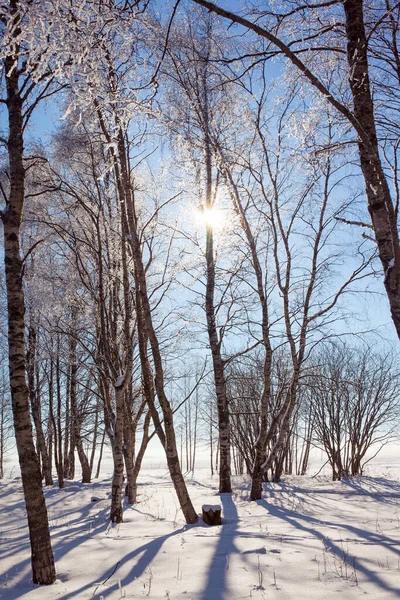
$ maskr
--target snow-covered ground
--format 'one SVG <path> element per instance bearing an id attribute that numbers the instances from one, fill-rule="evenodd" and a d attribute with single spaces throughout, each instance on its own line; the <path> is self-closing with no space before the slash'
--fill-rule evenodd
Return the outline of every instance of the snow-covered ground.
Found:
<path id="1" fill-rule="evenodd" d="M 354 599 L 367 595 L 375 600 L 400 598 L 400 460 L 395 454 L 372 462 L 368 477 L 332 483 L 326 475 L 286 478 L 281 484 L 265 484 L 264 498 L 256 504 L 248 502 L 249 482 L 246 477 L 234 477 L 234 494 L 218 496 L 217 480 L 210 478 L 206 469 L 188 477 L 187 482 L 196 510 L 200 513 L 202 504 L 222 504 L 223 524 L 219 527 L 206 527 L 201 520 L 194 526 L 185 526 L 166 470 L 147 470 L 140 475 L 139 504 L 125 508 L 123 524 L 116 526 L 108 525 L 110 475 L 88 486 L 71 480 L 63 491 L 55 488 L 45 490 L 57 569 L 57 583 L 48 587 L 34 586 L 31 582 L 28 537 L 20 479 L 0 481 L 0 600 L 104 599 L 137 598 L 201 600 L 231 600 L 250 598 L 271 600 Z M 101 499 L 91 502 L 92 495 Z"/>

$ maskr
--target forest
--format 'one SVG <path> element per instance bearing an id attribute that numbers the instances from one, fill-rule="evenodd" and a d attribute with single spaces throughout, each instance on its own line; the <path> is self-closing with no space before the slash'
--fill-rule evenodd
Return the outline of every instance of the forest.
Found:
<path id="1" fill-rule="evenodd" d="M 148 448 L 158 440 L 179 515 L 188 526 L 202 521 L 187 477 L 196 473 L 200 452 L 225 509 L 238 480 L 247 482 L 246 504 L 260 507 L 266 491 L 309 473 L 310 455 L 318 450 L 333 482 L 360 481 L 370 460 L 399 436 L 400 247 L 398 234 L 400 135 L 400 3 L 390 0 L 288 0 L 284 1 L 130 0 L 7 0 L 0 5 L 1 48 L 0 147 L 0 218 L 2 225 L 0 288 L 0 493 L 7 480 L 7 459 L 17 453 L 29 535 L 32 584 L 53 584 L 57 579 L 47 499 L 52 490 L 67 490 L 74 480 L 82 482 L 79 494 L 102 475 L 105 455 L 113 460 L 104 515 L 107 528 L 119 528 L 129 507 L 140 507 L 142 467 Z M 212 584 L 202 599 L 245 598 L 212 591 Z M 260 569 L 254 591 L 266 598 Z"/>

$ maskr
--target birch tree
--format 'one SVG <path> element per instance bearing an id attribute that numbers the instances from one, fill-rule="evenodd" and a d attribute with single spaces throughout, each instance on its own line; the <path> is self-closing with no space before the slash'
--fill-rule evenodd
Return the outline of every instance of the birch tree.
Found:
<path id="1" fill-rule="evenodd" d="M 276 9 L 275 5 L 254 8 L 256 20 L 249 19 L 206 0 L 192 0 L 197 4 L 254 33 L 267 42 L 267 47 L 260 50 L 259 57 L 265 58 L 280 55 L 288 60 L 322 98 L 336 110 L 338 115 L 351 125 L 357 137 L 359 161 L 364 180 L 369 213 L 384 277 L 384 285 L 397 334 L 400 338 L 400 254 L 397 224 L 397 210 L 392 198 L 390 181 L 383 168 L 381 147 L 377 132 L 376 112 L 371 87 L 371 73 L 369 59 L 369 44 L 382 23 L 388 24 L 394 34 L 391 53 L 390 78 L 396 77 L 397 28 L 395 19 L 398 19 L 398 7 L 389 2 L 379 11 L 367 13 L 374 20 L 368 24 L 369 30 L 367 34 L 365 15 L 366 9 L 362 0 L 351 0 L 329 2 L 311 5 L 294 2 L 289 9 Z M 333 78 L 327 79 L 319 74 L 317 65 L 325 63 L 326 54 L 333 56 L 334 64 L 338 56 L 347 56 L 347 65 L 343 65 L 349 81 L 349 89 L 352 99 L 352 106 L 340 97 L 341 83 Z M 317 32 L 309 33 L 310 22 L 318 24 Z M 322 60 L 313 60 L 314 56 L 319 56 Z"/>
<path id="2" fill-rule="evenodd" d="M 4 95 L 1 100 L 7 110 L 8 122 L 8 138 L 1 141 L 7 148 L 10 184 L 8 190 L 2 189 L 3 205 L 0 215 L 3 226 L 8 320 L 9 368 L 11 393 L 15 432 L 25 498 L 30 536 L 33 583 L 50 584 L 55 581 L 56 575 L 48 525 L 48 519 L 42 487 L 39 459 L 34 446 L 29 404 L 29 393 L 26 378 L 25 333 L 25 304 L 23 286 L 23 273 L 24 263 L 20 248 L 20 232 L 25 193 L 24 130 L 35 107 L 40 100 L 51 94 L 51 79 L 46 81 L 45 74 L 36 81 L 35 74 L 26 70 L 26 51 L 23 40 L 24 17 L 23 8 L 18 2 L 11 0 L 8 7 L 2 7 L 0 15 L 3 40 L 1 51 L 2 65 L 2 79 Z"/>
<path id="3" fill-rule="evenodd" d="M 222 328 L 217 324 L 218 301 L 216 297 L 216 252 L 212 219 L 206 216 L 213 214 L 217 191 L 216 174 L 210 135 L 217 100 L 212 82 L 213 76 L 210 68 L 212 56 L 212 18 L 203 19 L 195 25 L 188 14 L 185 19 L 188 26 L 186 36 L 174 39 L 169 49 L 170 69 L 167 73 L 186 97 L 186 101 L 180 106 L 175 104 L 170 112 L 182 115 L 188 105 L 190 114 L 187 132 L 183 132 L 182 125 L 186 127 L 185 120 L 181 121 L 180 134 L 186 137 L 188 145 L 197 146 L 193 154 L 200 153 L 200 159 L 197 165 L 201 165 L 200 177 L 203 183 L 203 197 L 201 201 L 201 209 L 205 214 L 206 246 L 205 251 L 206 273 L 205 309 L 208 339 L 211 352 L 218 412 L 219 448 L 219 493 L 228 493 L 232 491 L 231 484 L 229 416 L 224 360 L 222 354 Z M 177 129 L 179 118 L 169 121 L 172 130 Z"/>

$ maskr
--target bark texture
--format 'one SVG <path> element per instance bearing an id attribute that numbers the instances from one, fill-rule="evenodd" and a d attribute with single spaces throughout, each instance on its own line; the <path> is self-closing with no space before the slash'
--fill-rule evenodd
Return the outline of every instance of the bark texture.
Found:
<path id="1" fill-rule="evenodd" d="M 4 238 L 4 260 L 5 266 L 8 318 L 9 370 L 14 426 L 29 528 L 33 582 L 41 584 L 52 584 L 56 578 L 54 559 L 51 546 L 47 512 L 43 492 L 39 461 L 34 445 L 29 403 L 29 395 L 26 376 L 25 335 L 25 305 L 23 289 L 23 266 L 20 254 L 20 229 L 24 200 L 25 172 L 23 158 L 23 104 L 19 87 L 19 68 L 18 61 L 19 47 L 16 42 L 13 54 L 5 58 L 5 73 L 9 127 L 8 151 L 10 174 L 10 191 L 8 204 L 2 215 Z M 18 5 L 15 0 L 11 0 L 10 6 L 16 22 L 18 22 Z M 19 36 L 19 28 L 15 27 L 15 37 Z"/>
<path id="2" fill-rule="evenodd" d="M 35 375 L 37 360 L 36 354 L 37 342 L 36 327 L 33 316 L 31 311 L 29 320 L 28 337 L 27 367 L 28 381 L 28 386 L 32 415 L 35 425 L 37 440 L 37 449 L 40 454 L 42 462 L 42 469 L 46 485 L 53 485 L 50 458 L 43 429 L 42 420 L 41 402 L 39 385 L 35 384 Z"/>
<path id="3" fill-rule="evenodd" d="M 219 493 L 232 493 L 231 480 L 230 422 L 225 372 L 225 365 L 221 353 L 222 340 L 219 338 L 216 321 L 215 296 L 215 267 L 214 240 L 212 227 L 207 224 L 206 229 L 206 293 L 205 304 L 208 336 L 212 356 L 214 376 L 215 390 L 217 401 L 219 444 Z M 212 187 L 212 151 L 211 146 L 206 75 L 204 75 L 203 88 L 204 99 L 203 104 L 204 132 L 204 146 L 206 170 L 206 195 L 205 202 L 206 210 L 211 210 L 213 206 Z"/>
<path id="4" fill-rule="evenodd" d="M 354 116 L 362 130 L 359 134 L 359 148 L 360 164 L 364 177 L 368 202 L 368 207 L 372 222 L 381 262 L 385 273 L 384 284 L 389 301 L 392 318 L 395 325 L 398 337 L 400 337 L 400 254 L 397 221 L 388 183 L 380 159 L 370 82 L 367 51 L 367 41 L 365 29 L 362 0 L 347 0 L 343 3 L 346 18 L 347 54 L 350 71 L 350 76 L 349 80 L 353 98 Z"/>
<path id="5" fill-rule="evenodd" d="M 71 330 L 70 349 L 70 394 L 71 412 L 73 439 L 73 445 L 71 444 L 71 449 L 73 454 L 74 446 L 77 450 L 79 460 L 81 465 L 82 475 L 82 483 L 91 483 L 91 470 L 87 455 L 84 449 L 81 433 L 81 418 L 79 413 L 77 395 L 77 374 L 78 370 L 77 357 L 77 334 L 75 330 Z M 74 310 L 71 318 L 75 319 Z"/>
<path id="6" fill-rule="evenodd" d="M 123 521 L 122 498 L 123 472 L 124 465 L 123 446 L 124 414 L 124 381 L 119 386 L 115 385 L 116 407 L 115 438 L 113 449 L 113 462 L 114 466 L 112 484 L 112 494 L 110 516 L 110 521 L 114 523 L 119 523 Z"/>

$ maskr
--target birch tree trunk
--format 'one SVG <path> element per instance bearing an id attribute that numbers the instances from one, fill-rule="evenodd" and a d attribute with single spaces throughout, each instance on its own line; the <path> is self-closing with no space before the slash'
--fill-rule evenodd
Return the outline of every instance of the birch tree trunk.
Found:
<path id="1" fill-rule="evenodd" d="M 149 395 L 149 405 L 160 440 L 164 439 L 164 447 L 171 477 L 183 513 L 187 523 L 196 523 L 198 518 L 190 499 L 182 473 L 178 455 L 173 419 L 173 412 L 165 392 L 163 365 L 158 338 L 153 325 L 150 302 L 147 288 L 146 271 L 143 263 L 141 243 L 136 219 L 129 161 L 129 152 L 127 147 L 126 134 L 121 125 L 117 112 L 114 116 L 117 135 L 117 149 L 107 127 L 107 123 L 102 113 L 99 103 L 95 100 L 94 105 L 96 109 L 101 129 L 107 141 L 110 145 L 110 154 L 112 158 L 117 189 L 122 215 L 126 214 L 126 229 L 123 233 L 123 239 L 129 239 L 134 266 L 134 272 L 137 301 L 136 310 L 139 330 L 139 313 L 142 318 L 142 330 L 144 341 L 141 350 L 141 357 L 143 379 L 152 386 L 146 374 L 146 362 L 142 362 L 148 341 L 150 345 L 153 358 L 155 377 L 154 383 L 158 399 L 163 413 L 165 434 L 160 426 L 158 415 L 152 404 L 152 399 Z M 111 91 L 116 92 L 119 78 L 115 77 L 114 68 L 110 57 L 106 52 L 106 58 L 109 63 L 109 83 Z"/>
<path id="2" fill-rule="evenodd" d="M 373 99 L 372 99 L 367 52 L 368 46 L 365 29 L 363 10 L 363 0 L 347 0 L 343 2 L 346 20 L 347 52 L 350 75 L 349 80 L 353 98 L 354 116 L 362 129 L 364 136 L 360 135 L 358 144 L 361 169 L 364 177 L 368 207 L 385 276 L 384 283 L 389 301 L 392 318 L 395 325 L 398 337 L 400 337 L 400 250 L 396 216 L 389 188 L 380 157 L 375 123 Z"/>
<path id="3" fill-rule="evenodd" d="M 4 459 L 6 439 L 6 403 L 4 385 L 4 371 L 2 375 L 0 394 L 0 479 L 4 478 Z"/>
<path id="4" fill-rule="evenodd" d="M 127 224 L 123 199 L 120 195 L 121 209 L 121 251 L 122 269 L 124 312 L 124 343 L 123 352 L 125 356 L 122 361 L 124 371 L 123 375 L 119 376 L 114 384 L 116 401 L 115 438 L 113 449 L 114 468 L 112 486 L 112 497 L 110 517 L 111 522 L 119 523 L 123 521 L 122 500 L 123 474 L 124 462 L 124 433 L 126 416 L 126 403 L 125 399 L 132 375 L 133 347 L 133 343 L 131 337 L 131 293 L 129 279 L 127 257 Z M 131 464 L 130 466 L 130 476 L 132 473 Z"/>
<path id="5" fill-rule="evenodd" d="M 48 449 L 46 443 L 42 422 L 41 403 L 39 385 L 35 385 L 35 381 L 37 342 L 36 326 L 32 312 L 29 317 L 28 340 L 27 363 L 28 386 L 32 415 L 35 425 L 37 440 L 37 447 L 42 460 L 42 468 L 46 485 L 53 485 Z"/>
<path id="6" fill-rule="evenodd" d="M 25 191 L 25 172 L 23 160 L 23 103 L 19 87 L 20 72 L 18 63 L 19 45 L 17 41 L 20 31 L 18 26 L 19 18 L 19 8 L 16 0 L 10 0 L 10 9 L 15 21 L 15 45 L 13 53 L 5 58 L 4 76 L 6 83 L 9 135 L 7 146 L 10 172 L 10 189 L 7 207 L 1 214 L 4 237 L 4 257 L 6 281 L 8 324 L 9 370 L 14 426 L 27 514 L 30 539 L 33 582 L 41 584 L 53 584 L 56 578 L 54 559 L 51 546 L 47 512 L 42 487 L 42 481 L 38 457 L 34 445 L 29 403 L 29 394 L 26 379 L 25 334 L 25 304 L 23 288 L 23 265 L 20 253 L 20 231 Z"/>
<path id="7" fill-rule="evenodd" d="M 166 454 L 167 462 L 172 481 L 184 516 L 187 523 L 196 523 L 198 518 L 191 501 L 182 472 L 178 454 L 174 425 L 172 408 L 165 392 L 164 377 L 164 371 L 158 338 L 153 325 L 150 303 L 147 288 L 146 272 L 143 263 L 141 248 L 134 208 L 133 192 L 130 180 L 130 170 L 128 164 L 128 155 L 122 130 L 120 130 L 118 138 L 118 153 L 120 161 L 117 180 L 120 187 L 120 194 L 127 211 L 127 226 L 134 264 L 134 272 L 137 291 L 137 309 L 138 329 L 142 326 L 143 339 L 146 346 L 149 340 L 152 353 L 155 373 L 154 383 L 158 399 L 162 410 L 164 421 L 165 436 L 161 435 L 165 439 L 164 447 Z M 161 431 L 155 420 L 156 430 Z M 155 417 L 154 406 L 152 413 Z"/>
<path id="8" fill-rule="evenodd" d="M 136 458 L 134 465 L 132 483 L 132 489 L 130 489 L 132 503 L 137 503 L 137 480 L 148 443 L 150 439 L 149 432 L 149 427 L 151 418 L 151 414 L 150 410 L 148 410 L 145 417 L 143 428 L 143 434 L 141 444 L 138 452 Z"/>
<path id="9" fill-rule="evenodd" d="M 51 356 L 50 362 L 48 378 L 49 413 L 52 422 L 54 437 L 54 460 L 57 474 L 58 484 L 60 489 L 64 487 L 64 481 L 62 463 L 62 457 L 60 454 L 61 450 L 59 442 L 59 432 L 57 426 L 54 409 L 54 369 L 52 357 Z"/>
<path id="10" fill-rule="evenodd" d="M 215 263 L 213 230 L 211 225 L 207 223 L 206 228 L 206 295 L 205 302 L 208 336 L 212 356 L 214 376 L 215 390 L 217 402 L 220 463 L 219 474 L 219 493 L 231 493 L 231 466 L 230 433 L 229 413 L 225 372 L 225 367 L 221 352 L 222 341 L 218 335 L 215 312 Z M 212 153 L 210 139 L 208 105 L 207 86 L 206 75 L 204 75 L 203 87 L 204 101 L 203 105 L 204 117 L 204 146 L 206 169 L 206 196 L 205 201 L 206 211 L 213 208 L 212 188 Z"/>
<path id="11" fill-rule="evenodd" d="M 100 452 L 97 467 L 95 477 L 96 479 L 99 478 L 103 453 L 105 441 L 106 433 L 106 428 L 104 425 L 104 428 L 101 442 L 100 447 Z"/>
<path id="12" fill-rule="evenodd" d="M 268 301 L 265 289 L 265 278 L 258 254 L 256 240 L 252 230 L 231 172 L 225 161 L 224 153 L 218 143 L 216 147 L 221 159 L 222 171 L 232 198 L 234 208 L 238 217 L 249 247 L 252 265 L 257 285 L 257 292 L 262 318 L 261 325 L 264 354 L 263 375 L 263 389 L 260 401 L 260 413 L 259 434 L 255 446 L 255 456 L 252 471 L 252 483 L 250 499 L 255 500 L 261 499 L 265 471 L 263 466 L 265 459 L 268 436 L 268 429 L 269 407 L 271 394 L 272 348 L 270 332 Z"/>
<path id="13" fill-rule="evenodd" d="M 71 421 L 71 431 L 73 438 L 70 449 L 72 455 L 74 451 L 74 447 L 76 447 L 82 471 L 82 483 L 91 483 L 91 471 L 88 459 L 84 449 L 81 435 L 80 418 L 77 400 L 77 374 L 78 370 L 77 359 L 77 343 L 76 330 L 73 328 L 71 332 L 70 343 L 70 391 Z M 72 310 L 72 320 L 74 323 L 75 317 L 75 309 Z M 69 462 L 71 466 L 71 457 Z"/>
<path id="14" fill-rule="evenodd" d="M 113 462 L 114 466 L 112 484 L 112 495 L 110 515 L 110 521 L 114 523 L 119 523 L 123 521 L 122 500 L 123 470 L 124 465 L 123 446 L 124 414 L 124 399 L 125 377 L 119 385 L 115 384 L 116 407 L 115 438 L 113 448 Z"/>
<path id="15" fill-rule="evenodd" d="M 63 454 L 63 439 L 62 416 L 62 407 L 61 384 L 60 357 L 59 356 L 60 352 L 59 337 L 57 343 L 56 370 L 56 384 L 57 406 L 57 420 L 58 454 L 58 461 L 59 465 L 57 469 L 58 479 L 58 484 L 60 488 L 64 488 L 65 482 L 64 483 L 65 473 L 65 457 Z"/>
<path id="16" fill-rule="evenodd" d="M 124 441 L 124 456 L 127 484 L 126 489 L 127 503 L 132 505 L 135 501 L 133 492 L 134 484 L 134 446 L 135 436 L 132 430 L 132 419 L 126 403 L 125 404 L 125 408 L 124 429 L 123 433 Z"/>
<path id="17" fill-rule="evenodd" d="M 65 419 L 66 429 L 68 429 L 68 436 L 65 432 L 65 442 L 64 457 L 66 467 L 65 476 L 70 479 L 74 479 L 75 475 L 75 439 L 74 412 L 73 403 L 76 397 L 76 365 L 73 364 L 73 357 L 70 350 L 68 362 L 66 392 L 66 402 Z"/>

